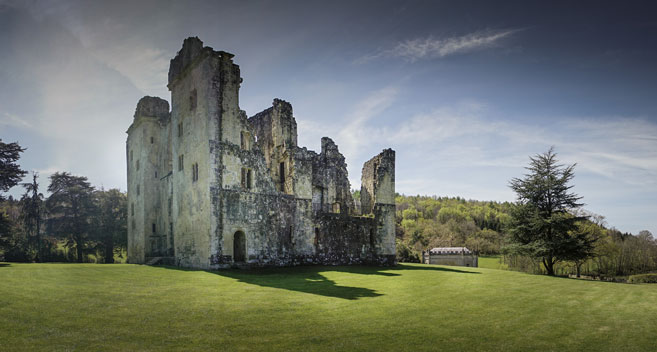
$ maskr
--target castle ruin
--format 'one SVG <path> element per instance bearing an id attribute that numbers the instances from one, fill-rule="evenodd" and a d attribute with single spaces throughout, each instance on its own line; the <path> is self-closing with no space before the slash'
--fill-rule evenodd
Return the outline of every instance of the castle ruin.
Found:
<path id="1" fill-rule="evenodd" d="M 388 148 L 363 165 L 360 208 L 352 196 L 344 157 L 330 138 L 322 137 L 320 154 L 297 145 L 297 127 L 290 103 L 274 98 L 273 106 L 250 117 L 239 108 L 240 68 L 232 61 L 233 55 L 204 46 L 201 40 L 195 37 L 185 39 L 182 48 L 170 62 L 168 85 L 171 95 L 171 111 L 167 100 L 145 96 L 138 103 L 126 142 L 128 189 L 128 262 L 133 263 L 154 263 L 159 261 L 186 267 L 214 269 L 236 266 L 278 266 L 308 264 L 362 264 L 395 265 L 395 152 Z"/>

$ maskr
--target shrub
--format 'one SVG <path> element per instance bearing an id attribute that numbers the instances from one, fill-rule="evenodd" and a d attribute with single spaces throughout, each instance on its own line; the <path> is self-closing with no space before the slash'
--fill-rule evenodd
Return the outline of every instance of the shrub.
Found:
<path id="1" fill-rule="evenodd" d="M 653 273 L 649 274 L 643 274 L 633 275 L 629 276 L 628 281 L 626 282 L 635 284 L 642 283 L 657 283 L 657 273 Z"/>

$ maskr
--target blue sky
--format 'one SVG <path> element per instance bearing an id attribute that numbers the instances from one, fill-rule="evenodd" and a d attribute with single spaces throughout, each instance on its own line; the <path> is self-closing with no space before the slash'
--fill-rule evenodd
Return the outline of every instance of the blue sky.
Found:
<path id="1" fill-rule="evenodd" d="M 275 97 L 291 102 L 298 122 L 299 144 L 318 151 L 321 136 L 331 136 L 346 156 L 352 188 L 358 188 L 362 163 L 388 146 L 397 151 L 396 188 L 399 193 L 463 197 L 482 200 L 514 201 L 514 195 L 507 185 L 510 178 L 522 176 L 529 156 L 554 148 L 564 163 L 577 163 L 574 191 L 584 197 L 585 209 L 606 216 L 608 225 L 635 233 L 646 229 L 657 235 L 657 6 L 647 2 L 630 2 L 434 1 L 304 1 L 226 2 L 138 1 L 0 1 L 0 139 L 17 142 L 28 148 L 20 162 L 26 170 L 38 170 L 43 178 L 58 170 L 87 176 L 95 186 L 126 188 L 124 142 L 138 98 L 152 94 L 170 100 L 166 85 L 168 64 L 187 36 L 198 36 L 208 46 L 233 53 L 244 77 L 239 104 L 250 116 L 268 107 Z"/>

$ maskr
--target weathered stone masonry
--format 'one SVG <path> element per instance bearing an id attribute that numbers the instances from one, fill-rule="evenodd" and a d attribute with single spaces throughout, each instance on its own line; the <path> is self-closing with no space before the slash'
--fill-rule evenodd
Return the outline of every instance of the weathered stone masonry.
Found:
<path id="1" fill-rule="evenodd" d="M 233 55 L 204 46 L 196 37 L 185 39 L 182 48 L 170 64 L 168 88 L 171 92 L 171 111 L 166 100 L 146 96 L 139 101 L 126 143 L 128 184 L 128 260 L 132 263 L 145 263 L 157 257 L 181 266 L 211 269 L 229 267 L 236 264 L 250 266 L 313 264 L 364 264 L 395 265 L 394 151 L 388 149 L 366 162 L 363 168 L 360 209 L 354 204 L 344 157 L 330 138 L 322 137 L 321 152 L 317 153 L 297 145 L 297 126 L 290 103 L 274 98 L 273 106 L 251 117 L 239 108 L 240 69 L 233 62 Z"/>

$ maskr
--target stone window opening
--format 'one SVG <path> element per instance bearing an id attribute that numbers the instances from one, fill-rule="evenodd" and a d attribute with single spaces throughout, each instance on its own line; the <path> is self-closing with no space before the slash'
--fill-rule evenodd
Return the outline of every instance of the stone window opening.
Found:
<path id="1" fill-rule="evenodd" d="M 156 170 L 154 173 L 154 177 L 157 178 L 158 176 L 158 174 Z"/>
<path id="2" fill-rule="evenodd" d="M 156 224 L 154 223 L 152 223 L 152 234 L 155 235 L 156 233 Z"/>
<path id="3" fill-rule="evenodd" d="M 198 181 L 199 177 L 198 172 L 198 163 L 194 163 L 192 166 L 192 181 L 194 182 Z"/>
<path id="4" fill-rule="evenodd" d="M 140 160 L 137 160 L 136 163 L 136 170 L 139 171 L 140 167 Z"/>
<path id="5" fill-rule="evenodd" d="M 240 231 L 236 231 L 234 235 L 233 242 L 233 259 L 236 263 L 240 262 L 244 262 L 246 258 L 246 240 L 244 232 Z"/>
<path id="6" fill-rule="evenodd" d="M 370 229 L 369 234 L 370 245 L 373 252 L 375 249 L 375 247 L 376 243 L 374 229 Z"/>
<path id="7" fill-rule="evenodd" d="M 178 124 L 178 137 L 181 138 L 182 138 L 183 134 L 183 123 L 181 122 L 179 123 Z"/>
<path id="8" fill-rule="evenodd" d="M 154 144 L 154 137 L 151 136 L 150 139 L 150 144 Z"/>
<path id="9" fill-rule="evenodd" d="M 251 189 L 252 187 L 252 170 L 247 168 L 242 168 L 241 171 L 241 184 L 242 188 L 247 189 Z"/>
<path id="10" fill-rule="evenodd" d="M 332 204 L 332 212 L 335 213 L 340 213 L 340 203 L 338 202 L 336 202 Z"/>
<path id="11" fill-rule="evenodd" d="M 281 192 L 285 192 L 285 164 L 284 162 L 280 162 L 279 167 L 279 179 L 280 185 L 281 183 L 280 190 Z"/>
<path id="12" fill-rule="evenodd" d="M 319 240 L 320 232 L 319 228 L 315 228 L 314 230 L 315 234 L 314 241 L 314 246 L 317 251 L 319 247 Z"/>
<path id="13" fill-rule="evenodd" d="M 197 90 L 195 89 L 194 88 L 191 92 L 189 99 L 190 111 L 192 111 L 196 110 L 197 104 Z"/>
<path id="14" fill-rule="evenodd" d="M 131 216 L 134 216 L 134 203 L 131 203 Z"/>
<path id="15" fill-rule="evenodd" d="M 240 134 L 240 141 L 241 149 L 244 150 L 250 150 L 250 133 L 245 131 L 242 131 Z"/>
<path id="16" fill-rule="evenodd" d="M 136 190 L 137 196 L 141 195 L 140 194 L 140 186 L 138 183 Z"/>
<path id="17" fill-rule="evenodd" d="M 178 171 L 183 171 L 184 169 L 184 156 L 182 153 L 178 158 Z"/>

